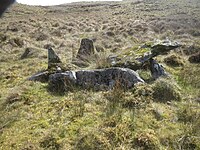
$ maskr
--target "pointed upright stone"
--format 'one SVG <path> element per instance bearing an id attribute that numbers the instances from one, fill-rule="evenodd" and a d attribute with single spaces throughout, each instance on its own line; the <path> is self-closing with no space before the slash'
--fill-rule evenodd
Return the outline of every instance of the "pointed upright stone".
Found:
<path id="1" fill-rule="evenodd" d="M 48 69 L 53 68 L 51 67 L 56 67 L 58 63 L 61 63 L 61 60 L 51 47 L 49 48 L 48 49 Z"/>

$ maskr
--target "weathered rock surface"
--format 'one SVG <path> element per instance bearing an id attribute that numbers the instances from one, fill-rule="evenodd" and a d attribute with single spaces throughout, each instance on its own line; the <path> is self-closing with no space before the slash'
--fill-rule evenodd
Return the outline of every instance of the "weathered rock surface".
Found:
<path id="1" fill-rule="evenodd" d="M 143 54 L 143 55 L 135 59 L 137 60 L 142 63 L 143 63 L 149 60 L 154 57 L 158 56 L 159 55 L 164 55 L 168 53 L 168 52 L 181 46 L 181 44 L 176 41 L 171 41 L 168 39 L 164 40 L 158 40 L 154 43 L 151 45 L 145 45 L 141 46 L 142 50 L 144 48 L 148 48 L 149 50 Z"/>
<path id="2" fill-rule="evenodd" d="M 49 69 L 53 67 L 56 67 L 58 63 L 61 63 L 61 60 L 52 48 L 50 48 L 52 47 L 48 48 L 48 67 Z"/>
<path id="3" fill-rule="evenodd" d="M 46 82 L 48 82 L 49 78 L 49 72 L 47 71 L 42 71 L 44 72 L 40 72 L 35 74 L 29 78 L 28 79 L 28 80 L 33 81 Z"/>
<path id="4" fill-rule="evenodd" d="M 103 87 L 111 89 L 115 86 L 118 86 L 126 88 L 130 88 L 134 86 L 134 84 L 135 84 L 139 82 L 144 82 L 135 71 L 132 70 L 127 68 L 109 68 L 107 69 L 92 70 L 84 71 L 78 71 L 76 72 L 77 84 L 83 87 L 90 88 L 100 89 Z"/>
<path id="5" fill-rule="evenodd" d="M 156 62 L 157 61 L 151 58 L 149 61 L 150 63 L 150 68 L 151 74 L 154 80 L 155 79 L 156 79 L 162 76 L 167 76 L 167 74 L 164 69 L 162 65 Z"/>
<path id="6" fill-rule="evenodd" d="M 109 68 L 105 69 L 89 70 L 84 70 L 73 72 L 74 71 L 69 71 L 62 73 L 57 73 L 50 75 L 49 80 L 49 89 L 54 92 L 62 92 L 70 90 L 72 87 L 77 86 L 86 89 L 91 89 L 100 90 L 111 89 L 115 87 L 116 86 L 118 86 L 122 88 L 129 88 L 133 87 L 136 83 L 143 82 L 144 82 L 135 71 L 132 70 L 127 68 Z"/>
<path id="7" fill-rule="evenodd" d="M 151 52 L 154 57 L 158 55 L 161 55 L 165 54 L 171 50 L 175 49 L 181 46 L 180 43 L 179 43 L 176 41 L 171 41 L 168 39 L 164 40 L 157 40 L 151 47 Z"/>
<path id="8" fill-rule="evenodd" d="M 59 73 L 51 74 L 49 77 L 49 90 L 53 92 L 57 92 L 62 93 L 66 91 L 72 90 L 75 86 L 77 81 L 76 82 L 76 77 L 75 72 L 71 71 L 65 71 L 67 72 Z"/>
<path id="9" fill-rule="evenodd" d="M 93 41 L 89 39 L 85 38 L 81 40 L 81 44 L 78 52 L 76 58 L 81 59 L 85 60 L 83 59 L 85 59 L 92 54 L 94 54 L 95 53 L 94 48 Z"/>
<path id="10" fill-rule="evenodd" d="M 119 67 L 129 68 L 135 70 L 141 69 L 144 65 L 145 64 L 147 64 L 151 72 L 152 78 L 155 79 L 159 78 L 161 76 L 165 76 L 167 75 L 163 67 L 163 66 L 156 62 L 153 58 L 159 55 L 161 55 L 165 54 L 171 50 L 172 50 L 181 46 L 178 42 L 174 41 L 171 41 L 168 39 L 164 40 L 158 40 L 154 43 L 151 45 L 147 45 L 139 46 L 141 47 L 137 50 L 135 50 L 135 58 L 133 54 L 133 56 L 129 56 L 123 57 L 120 59 L 119 60 L 118 56 L 108 58 L 109 61 L 108 62 L 112 65 L 110 66 Z"/>

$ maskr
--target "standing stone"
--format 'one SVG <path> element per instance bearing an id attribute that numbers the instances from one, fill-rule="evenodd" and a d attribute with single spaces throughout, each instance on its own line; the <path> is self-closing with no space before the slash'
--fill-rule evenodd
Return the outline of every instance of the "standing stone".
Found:
<path id="1" fill-rule="evenodd" d="M 51 67 L 56 67 L 58 63 L 61 63 L 61 61 L 59 57 L 58 56 L 51 47 L 49 48 L 48 49 L 48 69 L 53 68 Z"/>
<path id="2" fill-rule="evenodd" d="M 149 61 L 150 63 L 150 68 L 151 74 L 154 80 L 162 76 L 167 76 L 167 75 L 163 67 L 163 66 L 156 62 L 157 61 L 151 58 Z"/>
<path id="3" fill-rule="evenodd" d="M 93 41 L 89 39 L 86 38 L 81 40 L 81 44 L 79 50 L 77 54 L 77 58 L 80 59 L 86 59 L 87 57 L 88 56 L 89 56 L 95 52 L 94 49 Z"/>

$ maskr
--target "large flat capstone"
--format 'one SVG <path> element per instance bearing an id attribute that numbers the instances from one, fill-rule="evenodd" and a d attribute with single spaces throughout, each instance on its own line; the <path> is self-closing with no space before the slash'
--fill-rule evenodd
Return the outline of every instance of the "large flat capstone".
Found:
<path id="1" fill-rule="evenodd" d="M 89 70 L 71 71 L 67 71 L 63 73 L 56 73 L 49 76 L 49 89 L 54 92 L 64 92 L 69 90 L 76 86 L 80 87 L 84 89 L 85 89 L 106 90 L 114 88 L 114 87 L 129 88 L 133 87 L 136 83 L 143 82 L 144 82 L 135 71 L 132 70 L 127 68 L 109 68 L 105 69 Z"/>

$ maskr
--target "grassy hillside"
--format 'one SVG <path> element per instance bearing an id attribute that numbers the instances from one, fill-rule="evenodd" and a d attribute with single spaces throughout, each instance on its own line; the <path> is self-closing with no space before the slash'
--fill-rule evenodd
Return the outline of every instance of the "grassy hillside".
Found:
<path id="1" fill-rule="evenodd" d="M 165 149 L 196 150 L 200 149 L 200 63 L 189 63 L 188 58 L 192 55 L 200 51 L 200 5 L 199 0 L 143 0 L 137 1 L 133 0 L 120 2 L 96 2 L 78 3 L 49 7 L 38 7 L 16 4 L 9 9 L 0 20 L 0 83 L 1 87 L 0 94 L 0 150 L 38 150 L 42 149 L 55 150 L 78 149 L 82 150 L 111 149 L 150 149 L 154 150 Z M 105 59 L 110 54 L 122 56 L 134 61 L 133 55 L 139 46 L 151 42 L 155 39 L 164 39 L 167 38 L 181 42 L 182 46 L 166 55 L 160 56 L 156 58 L 171 76 L 139 85 L 132 89 L 125 91 L 119 88 L 108 91 L 99 91 L 76 89 L 61 96 L 48 92 L 47 88 L 48 84 L 44 83 L 27 81 L 26 79 L 37 72 L 47 69 L 47 46 L 52 46 L 67 68 L 71 70 L 103 68 L 109 67 Z M 77 52 L 82 38 L 92 38 L 96 48 L 98 59 L 90 58 L 89 65 L 85 68 L 81 68 L 71 63 Z M 149 81 L 150 74 L 148 70 L 142 69 L 137 71 L 144 80 Z M 22 55 L 27 48 L 31 51 L 27 58 L 21 59 Z"/>

